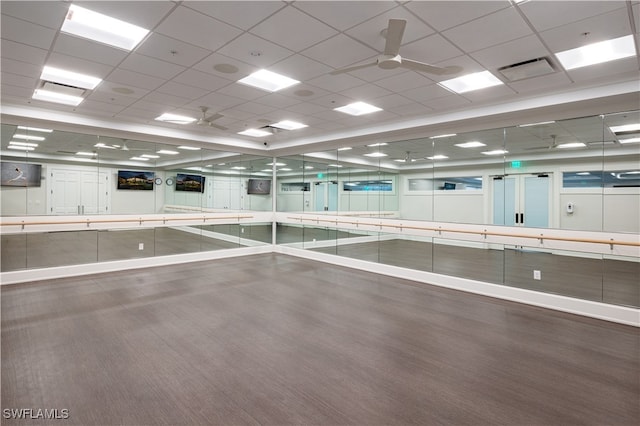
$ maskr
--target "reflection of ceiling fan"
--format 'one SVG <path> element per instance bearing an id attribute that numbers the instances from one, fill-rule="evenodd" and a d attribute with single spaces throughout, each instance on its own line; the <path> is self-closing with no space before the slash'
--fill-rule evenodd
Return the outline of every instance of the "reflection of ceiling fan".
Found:
<path id="1" fill-rule="evenodd" d="M 525 148 L 525 150 L 551 150 L 557 147 L 557 135 L 553 134 L 549 136 L 552 138 L 552 139 L 549 145 L 544 146 L 530 147 Z"/>
<path id="2" fill-rule="evenodd" d="M 416 158 L 413 157 L 411 152 L 410 151 L 406 151 L 406 155 L 402 158 L 395 159 L 393 160 L 398 162 L 405 163 L 410 163 L 426 159 L 424 157 Z"/>
<path id="3" fill-rule="evenodd" d="M 334 75 L 353 71 L 372 66 L 377 66 L 382 69 L 394 69 L 399 67 L 411 70 L 418 71 L 438 75 L 445 75 L 454 74 L 459 72 L 463 69 L 458 66 L 439 67 L 424 63 L 404 58 L 399 55 L 399 51 L 406 24 L 406 20 L 390 19 L 385 37 L 386 41 L 384 52 L 376 60 L 376 62 L 353 66 L 333 71 L 330 74 Z"/>
<path id="4" fill-rule="evenodd" d="M 212 122 L 218 119 L 223 117 L 223 115 L 218 113 L 211 115 L 207 117 L 206 114 L 209 108 L 205 106 L 200 106 L 200 110 L 202 111 L 202 117 L 195 123 L 198 125 L 205 126 L 214 127 L 221 130 L 227 130 L 228 128 L 214 123 Z"/>

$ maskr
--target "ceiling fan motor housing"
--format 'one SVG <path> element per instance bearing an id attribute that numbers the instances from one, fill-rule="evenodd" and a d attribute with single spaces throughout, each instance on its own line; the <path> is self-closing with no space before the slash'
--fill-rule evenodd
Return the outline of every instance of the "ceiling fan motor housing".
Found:
<path id="1" fill-rule="evenodd" d="M 378 66 L 383 69 L 394 69 L 400 67 L 402 60 L 401 56 L 399 54 L 394 56 L 392 55 L 383 55 L 378 58 Z"/>

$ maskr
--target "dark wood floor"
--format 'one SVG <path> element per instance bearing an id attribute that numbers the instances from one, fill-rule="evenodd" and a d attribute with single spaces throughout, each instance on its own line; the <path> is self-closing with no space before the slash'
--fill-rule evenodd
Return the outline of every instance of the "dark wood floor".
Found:
<path id="1" fill-rule="evenodd" d="M 7 286 L 1 287 L 2 408 L 69 409 L 69 420 L 23 422 L 3 419 L 1 424 L 139 425 L 143 424 L 298 425 L 390 425 L 637 425 L 639 421 L 639 330 L 630 327 L 282 255 L 260 255 Z"/>

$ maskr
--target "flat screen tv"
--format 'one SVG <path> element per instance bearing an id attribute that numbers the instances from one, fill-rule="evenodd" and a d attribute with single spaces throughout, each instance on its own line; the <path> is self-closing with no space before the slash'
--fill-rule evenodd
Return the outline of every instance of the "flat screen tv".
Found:
<path id="1" fill-rule="evenodd" d="M 39 164 L 18 163 L 10 162 L 2 162 L 0 167 L 1 181 L 1 186 L 26 187 L 41 187 L 41 165 Z"/>
<path id="2" fill-rule="evenodd" d="M 154 184 L 155 173 L 148 171 L 137 171 L 119 170 L 117 178 L 117 190 L 153 190 Z"/>
<path id="3" fill-rule="evenodd" d="M 270 194 L 271 184 L 271 180 L 263 179 L 248 179 L 248 187 L 247 193 L 250 194 L 266 195 Z"/>
<path id="4" fill-rule="evenodd" d="M 443 190 L 455 190 L 456 188 L 456 183 L 446 182 L 445 181 L 443 188 Z"/>
<path id="5" fill-rule="evenodd" d="M 176 176 L 175 190 L 178 191 L 199 192 L 203 193 L 205 186 L 205 177 L 200 175 L 185 174 L 179 173 Z"/>

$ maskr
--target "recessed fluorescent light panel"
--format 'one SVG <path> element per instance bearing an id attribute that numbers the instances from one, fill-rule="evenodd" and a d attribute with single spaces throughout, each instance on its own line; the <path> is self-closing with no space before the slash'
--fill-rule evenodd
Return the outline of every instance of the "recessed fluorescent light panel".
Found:
<path id="1" fill-rule="evenodd" d="M 555 123 L 555 121 L 543 121 L 545 122 L 530 123 L 517 126 L 522 128 L 524 127 L 528 127 L 544 125 L 551 124 Z"/>
<path id="2" fill-rule="evenodd" d="M 149 33 L 149 30 L 75 5 L 71 5 L 61 28 L 62 32 L 71 34 L 88 39 L 120 48 L 130 51 Z"/>
<path id="3" fill-rule="evenodd" d="M 583 143 L 581 142 L 573 142 L 571 143 L 566 143 L 557 145 L 557 148 L 563 149 L 566 148 L 576 148 L 583 147 L 587 146 Z"/>
<path id="4" fill-rule="evenodd" d="M 427 159 L 432 160 L 438 160 L 447 159 L 450 157 L 443 155 L 435 155 L 431 157 L 427 157 Z"/>
<path id="5" fill-rule="evenodd" d="M 373 157 L 383 157 L 387 156 L 387 154 L 380 152 L 374 152 L 370 153 L 364 154 L 364 156 Z"/>
<path id="6" fill-rule="evenodd" d="M 91 152 L 87 152 L 79 151 L 81 152 L 76 152 L 76 155 L 81 156 L 92 156 L 95 154 Z"/>
<path id="7" fill-rule="evenodd" d="M 455 144 L 455 146 L 463 148 L 472 148 L 485 146 L 487 145 L 483 143 L 478 141 L 471 141 L 467 142 L 458 144 Z"/>
<path id="8" fill-rule="evenodd" d="M 343 165 L 333 164 L 329 164 L 326 166 L 330 167 L 341 168 L 342 166 Z"/>
<path id="9" fill-rule="evenodd" d="M 297 80 L 263 69 L 262 69 L 238 81 L 238 83 L 247 85 L 271 92 L 275 92 L 299 83 Z"/>
<path id="10" fill-rule="evenodd" d="M 275 163 L 271 162 L 273 163 L 267 163 L 267 165 L 272 166 L 275 164 L 275 166 L 286 166 L 286 164 L 285 163 L 281 163 L 277 162 Z"/>
<path id="11" fill-rule="evenodd" d="M 85 89 L 92 90 L 102 81 L 100 78 L 52 67 L 48 66 L 45 66 L 41 75 L 40 78 L 42 80 Z"/>
<path id="12" fill-rule="evenodd" d="M 379 111 L 383 110 L 382 109 L 364 102 L 355 102 L 339 108 L 334 108 L 334 110 L 345 113 L 350 115 L 357 116 L 363 115 Z"/>
<path id="13" fill-rule="evenodd" d="M 201 149 L 202 148 L 197 147 L 185 146 L 178 146 L 178 149 L 188 150 L 197 151 Z"/>
<path id="14" fill-rule="evenodd" d="M 50 133 L 54 131 L 51 129 L 37 128 L 33 127 L 21 126 L 17 126 L 17 129 L 21 130 L 30 131 L 41 132 L 46 133 Z"/>
<path id="15" fill-rule="evenodd" d="M 244 170 L 247 168 L 243 166 L 234 166 L 232 167 L 231 168 L 231 169 L 238 170 Z"/>
<path id="16" fill-rule="evenodd" d="M 380 142 L 382 143 L 377 143 L 366 145 L 369 147 L 385 146 L 389 144 L 385 142 Z"/>
<path id="17" fill-rule="evenodd" d="M 14 138 L 26 140 L 45 141 L 45 137 L 32 135 L 20 134 L 14 134 L 13 137 Z"/>
<path id="18" fill-rule="evenodd" d="M 238 134 L 243 135 L 255 137 L 262 137 L 267 136 L 272 134 L 271 132 L 263 130 L 257 129 L 248 129 L 241 132 L 238 132 Z"/>
<path id="19" fill-rule="evenodd" d="M 345 151 L 350 150 L 353 148 L 351 147 L 341 147 L 343 148 L 338 148 L 337 151 Z"/>
<path id="20" fill-rule="evenodd" d="M 196 119 L 191 117 L 179 115 L 169 113 L 165 113 L 160 116 L 156 117 L 155 120 L 165 122 L 176 124 L 188 124 L 196 121 Z"/>
<path id="21" fill-rule="evenodd" d="M 12 144 L 7 147 L 9 149 L 19 150 L 24 151 L 33 151 L 36 149 L 33 147 L 29 147 L 25 146 L 15 145 Z"/>
<path id="22" fill-rule="evenodd" d="M 508 153 L 508 151 L 504 150 L 491 150 L 493 151 L 488 151 L 482 152 L 482 154 L 487 155 L 500 155 Z"/>
<path id="23" fill-rule="evenodd" d="M 175 155 L 179 154 L 179 152 L 170 150 L 160 150 L 156 152 L 159 154 L 171 155 Z"/>
<path id="24" fill-rule="evenodd" d="M 470 74 L 452 79 L 439 82 L 438 84 L 458 94 L 503 84 L 501 80 L 500 80 L 488 71 L 481 72 Z"/>
<path id="25" fill-rule="evenodd" d="M 633 35 L 629 35 L 618 38 L 591 44 L 585 46 L 556 53 L 556 56 L 566 70 L 574 69 L 633 56 L 635 56 L 635 48 Z"/>
<path id="26" fill-rule="evenodd" d="M 637 143 L 639 143 L 640 141 L 640 137 L 632 137 L 634 138 L 621 139 L 617 140 L 622 144 Z"/>
<path id="27" fill-rule="evenodd" d="M 458 134 L 445 134 L 441 135 L 438 135 L 430 137 L 430 139 L 436 139 L 450 137 L 456 136 Z"/>
<path id="28" fill-rule="evenodd" d="M 36 89 L 32 97 L 33 99 L 63 104 L 67 105 L 76 106 L 80 104 L 84 100 L 83 97 L 64 94 L 41 89 Z"/>
<path id="29" fill-rule="evenodd" d="M 16 146 L 33 147 L 33 148 L 38 147 L 38 144 L 34 143 L 25 142 L 11 141 L 8 143 L 12 146 Z"/>
<path id="30" fill-rule="evenodd" d="M 277 123 L 271 124 L 270 126 L 285 130 L 294 130 L 303 128 L 308 127 L 306 124 L 304 124 L 288 120 L 284 120 Z"/>
<path id="31" fill-rule="evenodd" d="M 140 161 L 149 161 L 149 159 L 144 157 L 132 157 L 129 159 L 133 160 Z"/>
<path id="32" fill-rule="evenodd" d="M 141 157 L 149 158 L 151 159 L 155 159 L 160 158 L 160 156 L 151 154 L 142 154 Z"/>
<path id="33" fill-rule="evenodd" d="M 640 131 L 640 123 L 636 123 L 638 124 L 632 124 L 616 126 L 611 126 L 610 129 L 613 133 L 618 133 L 629 132 Z"/>

